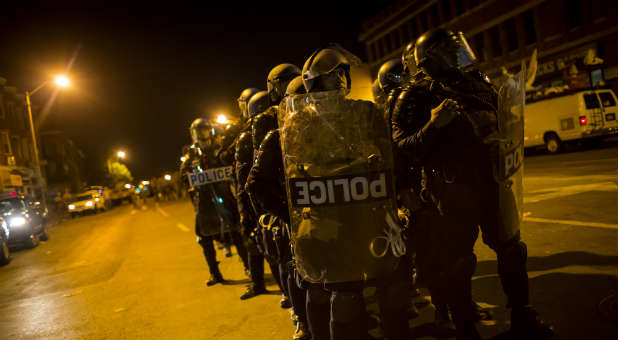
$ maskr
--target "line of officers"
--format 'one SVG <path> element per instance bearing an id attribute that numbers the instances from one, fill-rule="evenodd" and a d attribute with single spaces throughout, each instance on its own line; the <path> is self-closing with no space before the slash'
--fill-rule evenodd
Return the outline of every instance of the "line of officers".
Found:
<path id="1" fill-rule="evenodd" d="M 477 261 L 472 249 L 481 230 L 484 242 L 497 253 L 499 276 L 511 310 L 510 330 L 505 334 L 514 338 L 551 338 L 552 329 L 542 322 L 530 304 L 526 265 L 527 251 L 518 230 L 504 220 L 514 215 L 499 204 L 500 187 L 494 176 L 495 150 L 485 137 L 496 133 L 498 98 L 497 88 L 473 67 L 476 59 L 462 33 L 438 28 L 427 32 L 405 48 L 402 59 L 389 61 L 381 67 L 373 89 L 376 102 L 346 99 L 351 87 L 350 68 L 360 60 L 336 44 L 315 51 L 301 69 L 291 64 L 279 64 L 268 73 L 266 92 L 251 87 L 241 92 L 238 102 L 242 120 L 220 133 L 205 119 L 196 119 L 189 128 L 193 142 L 180 169 L 182 174 L 229 166 L 233 166 L 233 185 L 224 181 L 188 188 L 196 209 L 196 232 L 211 274 L 208 286 L 226 282 L 218 267 L 213 243 L 224 231 L 236 248 L 251 281 L 241 299 L 248 299 L 266 292 L 263 263 L 265 259 L 282 293 L 281 308 L 291 308 L 296 328 L 293 339 L 361 339 L 370 337 L 363 288 L 373 286 L 384 337 L 391 339 L 411 338 L 409 320 L 414 314 L 412 300 L 420 287 L 428 288 L 438 321 L 452 316 L 457 338 L 481 338 L 475 323 L 485 315 L 472 300 L 471 281 Z"/>

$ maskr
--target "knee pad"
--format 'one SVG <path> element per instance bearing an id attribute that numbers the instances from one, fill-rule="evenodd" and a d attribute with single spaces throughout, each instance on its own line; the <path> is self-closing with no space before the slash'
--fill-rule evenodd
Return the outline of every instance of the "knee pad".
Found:
<path id="1" fill-rule="evenodd" d="M 331 297 L 331 313 L 333 321 L 339 323 L 350 323 L 359 319 L 364 311 L 364 304 L 362 292 L 343 291 L 335 291 Z"/>
<path id="2" fill-rule="evenodd" d="M 515 268 L 520 267 L 526 263 L 527 255 L 527 248 L 526 244 L 518 240 L 517 241 L 511 242 L 501 248 L 497 255 L 498 255 L 498 261 L 499 265 L 506 269 L 507 268 Z"/>
<path id="3" fill-rule="evenodd" d="M 308 302 L 315 304 L 324 305 L 330 303 L 330 292 L 324 290 L 320 284 L 309 284 L 309 287 L 307 289 L 308 298 Z"/>

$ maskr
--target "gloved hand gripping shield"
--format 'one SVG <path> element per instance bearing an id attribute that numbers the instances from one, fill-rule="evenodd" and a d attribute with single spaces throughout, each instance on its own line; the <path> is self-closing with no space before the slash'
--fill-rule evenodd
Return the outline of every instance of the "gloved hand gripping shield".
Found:
<path id="1" fill-rule="evenodd" d="M 498 133 L 486 138 L 486 143 L 495 145 L 496 154 L 493 163 L 494 180 L 498 183 L 498 195 L 499 213 L 501 217 L 498 237 L 500 241 L 506 241 L 511 239 L 519 232 L 519 228 L 523 215 L 523 178 L 524 166 L 523 162 L 524 144 L 524 119 L 525 97 L 525 64 L 523 64 L 522 69 L 517 75 L 508 78 L 499 86 L 497 115 Z"/>
<path id="2" fill-rule="evenodd" d="M 393 180 L 393 157 L 388 128 L 380 112 L 372 102 L 345 100 L 345 89 L 336 91 L 318 92 L 301 95 L 289 96 L 280 104 L 278 115 L 283 159 L 291 221 L 291 237 L 298 270 L 304 279 L 311 282 L 335 283 L 376 278 L 391 272 L 399 262 L 397 258 L 406 252 L 401 237 L 401 229 L 397 219 Z"/>

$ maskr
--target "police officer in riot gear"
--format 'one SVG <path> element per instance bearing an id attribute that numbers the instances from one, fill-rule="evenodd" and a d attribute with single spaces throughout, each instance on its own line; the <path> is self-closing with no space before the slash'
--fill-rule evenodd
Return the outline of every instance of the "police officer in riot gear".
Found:
<path id="1" fill-rule="evenodd" d="M 234 143 L 234 162 L 236 185 L 236 198 L 240 215 L 240 220 L 247 242 L 249 258 L 249 269 L 251 281 L 246 290 L 240 297 L 241 300 L 248 299 L 266 292 L 266 287 L 264 283 L 264 259 L 261 233 L 257 232 L 256 227 L 258 222 L 258 218 L 247 193 L 245 187 L 249 173 L 253 164 L 253 140 L 251 129 L 253 117 L 249 111 L 249 102 L 253 96 L 259 93 L 265 93 L 265 91 L 255 91 L 255 89 L 250 88 L 242 91 L 238 101 L 239 108 L 244 121 L 242 131 Z"/>
<path id="2" fill-rule="evenodd" d="M 222 222 L 232 228 L 230 232 L 238 253 L 246 266 L 247 260 L 244 245 L 237 231 L 233 229 L 234 220 L 233 213 L 229 212 L 218 200 L 223 196 L 222 191 L 217 187 L 224 183 L 203 184 L 193 189 L 191 196 L 196 208 L 196 225 L 195 229 L 199 244 L 201 245 L 212 277 L 207 282 L 208 286 L 225 282 L 219 269 L 213 242 L 215 237 L 222 232 Z M 220 165 L 214 156 L 214 128 L 204 119 L 198 118 L 191 124 L 190 131 L 194 145 L 190 148 L 189 157 L 181 165 L 180 171 L 184 176 L 185 184 L 189 184 L 187 174 L 202 171 L 209 168 L 215 168 Z"/>
<path id="3" fill-rule="evenodd" d="M 285 176 L 283 172 L 281 149 L 277 127 L 277 118 L 275 110 L 269 110 L 257 116 L 254 125 L 254 138 L 262 141 L 246 185 L 253 202 L 262 210 L 277 218 L 282 223 L 276 228 L 274 233 L 282 285 L 286 288 L 285 292 L 289 297 L 293 310 L 293 318 L 297 326 L 293 339 L 305 339 L 310 337 L 307 326 L 305 307 L 305 289 L 296 285 L 296 276 L 290 268 L 292 261 L 292 255 L 290 246 L 289 215 L 285 185 Z M 292 80 L 287 80 L 278 86 L 286 86 L 285 95 L 305 93 L 301 77 L 297 76 Z M 263 139 L 262 136 L 264 131 L 270 131 Z M 279 98 L 271 96 L 271 99 L 279 99 L 276 103 L 280 102 Z M 281 65 L 273 69 L 277 70 Z"/>
<path id="4" fill-rule="evenodd" d="M 415 63 L 423 72 L 423 77 L 407 84 L 394 107 L 392 127 L 393 139 L 397 147 L 413 165 L 423 167 L 424 184 L 422 197 L 433 204 L 438 212 L 433 218 L 433 228 L 442 232 L 431 246 L 440 249 L 432 263 L 433 270 L 427 276 L 432 295 L 451 306 L 458 337 L 479 337 L 474 321 L 476 315 L 471 297 L 471 280 L 477 260 L 472 250 L 480 228 L 483 233 L 483 241 L 497 253 L 499 275 L 511 309 L 511 334 L 517 337 L 549 338 L 553 332 L 537 319 L 536 313 L 529 305 L 528 279 L 526 269 L 526 246 L 520 239 L 519 230 L 504 228 L 513 224 L 506 220 L 516 212 L 507 213 L 499 204 L 500 185 L 494 180 L 494 160 L 498 159 L 496 143 L 488 142 L 498 131 L 496 90 L 479 71 L 466 71 L 476 60 L 463 34 L 441 29 L 436 29 L 427 32 L 417 39 L 413 49 Z"/>
<path id="5" fill-rule="evenodd" d="M 405 278 L 396 275 L 399 261 L 395 258 L 402 255 L 400 228 L 393 220 L 396 210 L 392 185 L 392 152 L 386 123 L 380 110 L 371 102 L 345 99 L 351 88 L 350 61 L 353 57 L 346 56 L 347 52 L 335 45 L 315 51 L 304 65 L 302 75 L 307 95 L 291 97 L 279 115 L 284 166 L 287 181 L 290 216 L 296 266 L 304 280 L 311 282 L 307 295 L 307 316 L 313 339 L 329 338 L 367 338 L 367 318 L 362 291 L 366 283 L 385 279 L 402 294 L 391 294 L 394 290 L 384 289 L 378 298 L 385 332 L 388 338 L 407 338 L 409 331 L 407 323 L 407 306 L 410 301 L 405 295 Z M 363 188 L 373 188 L 370 193 Z"/>

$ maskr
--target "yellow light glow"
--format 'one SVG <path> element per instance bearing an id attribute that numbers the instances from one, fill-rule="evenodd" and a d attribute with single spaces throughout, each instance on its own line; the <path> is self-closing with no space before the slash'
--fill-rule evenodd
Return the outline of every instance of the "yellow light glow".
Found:
<path id="1" fill-rule="evenodd" d="M 182 156 L 181 158 L 180 156 L 180 161 L 183 162 L 187 161 L 186 160 L 186 157 Z"/>
<path id="2" fill-rule="evenodd" d="M 123 186 L 127 189 L 129 189 L 133 186 L 130 184 L 125 184 L 125 186 Z"/>
<path id="3" fill-rule="evenodd" d="M 141 185 L 148 185 L 151 183 L 149 181 L 145 180 L 144 179 L 141 183 L 143 184 Z"/>
<path id="4" fill-rule="evenodd" d="M 225 115 L 224 114 L 220 114 L 217 118 L 216 121 L 217 123 L 222 124 L 227 124 L 229 121 Z"/>
<path id="5" fill-rule="evenodd" d="M 58 76 L 56 76 L 54 82 L 55 80 L 56 85 L 60 86 L 61 87 L 67 87 L 70 85 L 70 81 L 66 76 L 60 75 Z"/>
<path id="6" fill-rule="evenodd" d="M 164 178 L 165 180 L 170 181 L 171 179 L 171 175 L 167 174 L 164 176 Z"/>
<path id="7" fill-rule="evenodd" d="M 118 151 L 117 153 L 117 157 L 120 157 L 118 158 L 124 159 L 126 157 L 126 153 L 123 151 Z"/>

